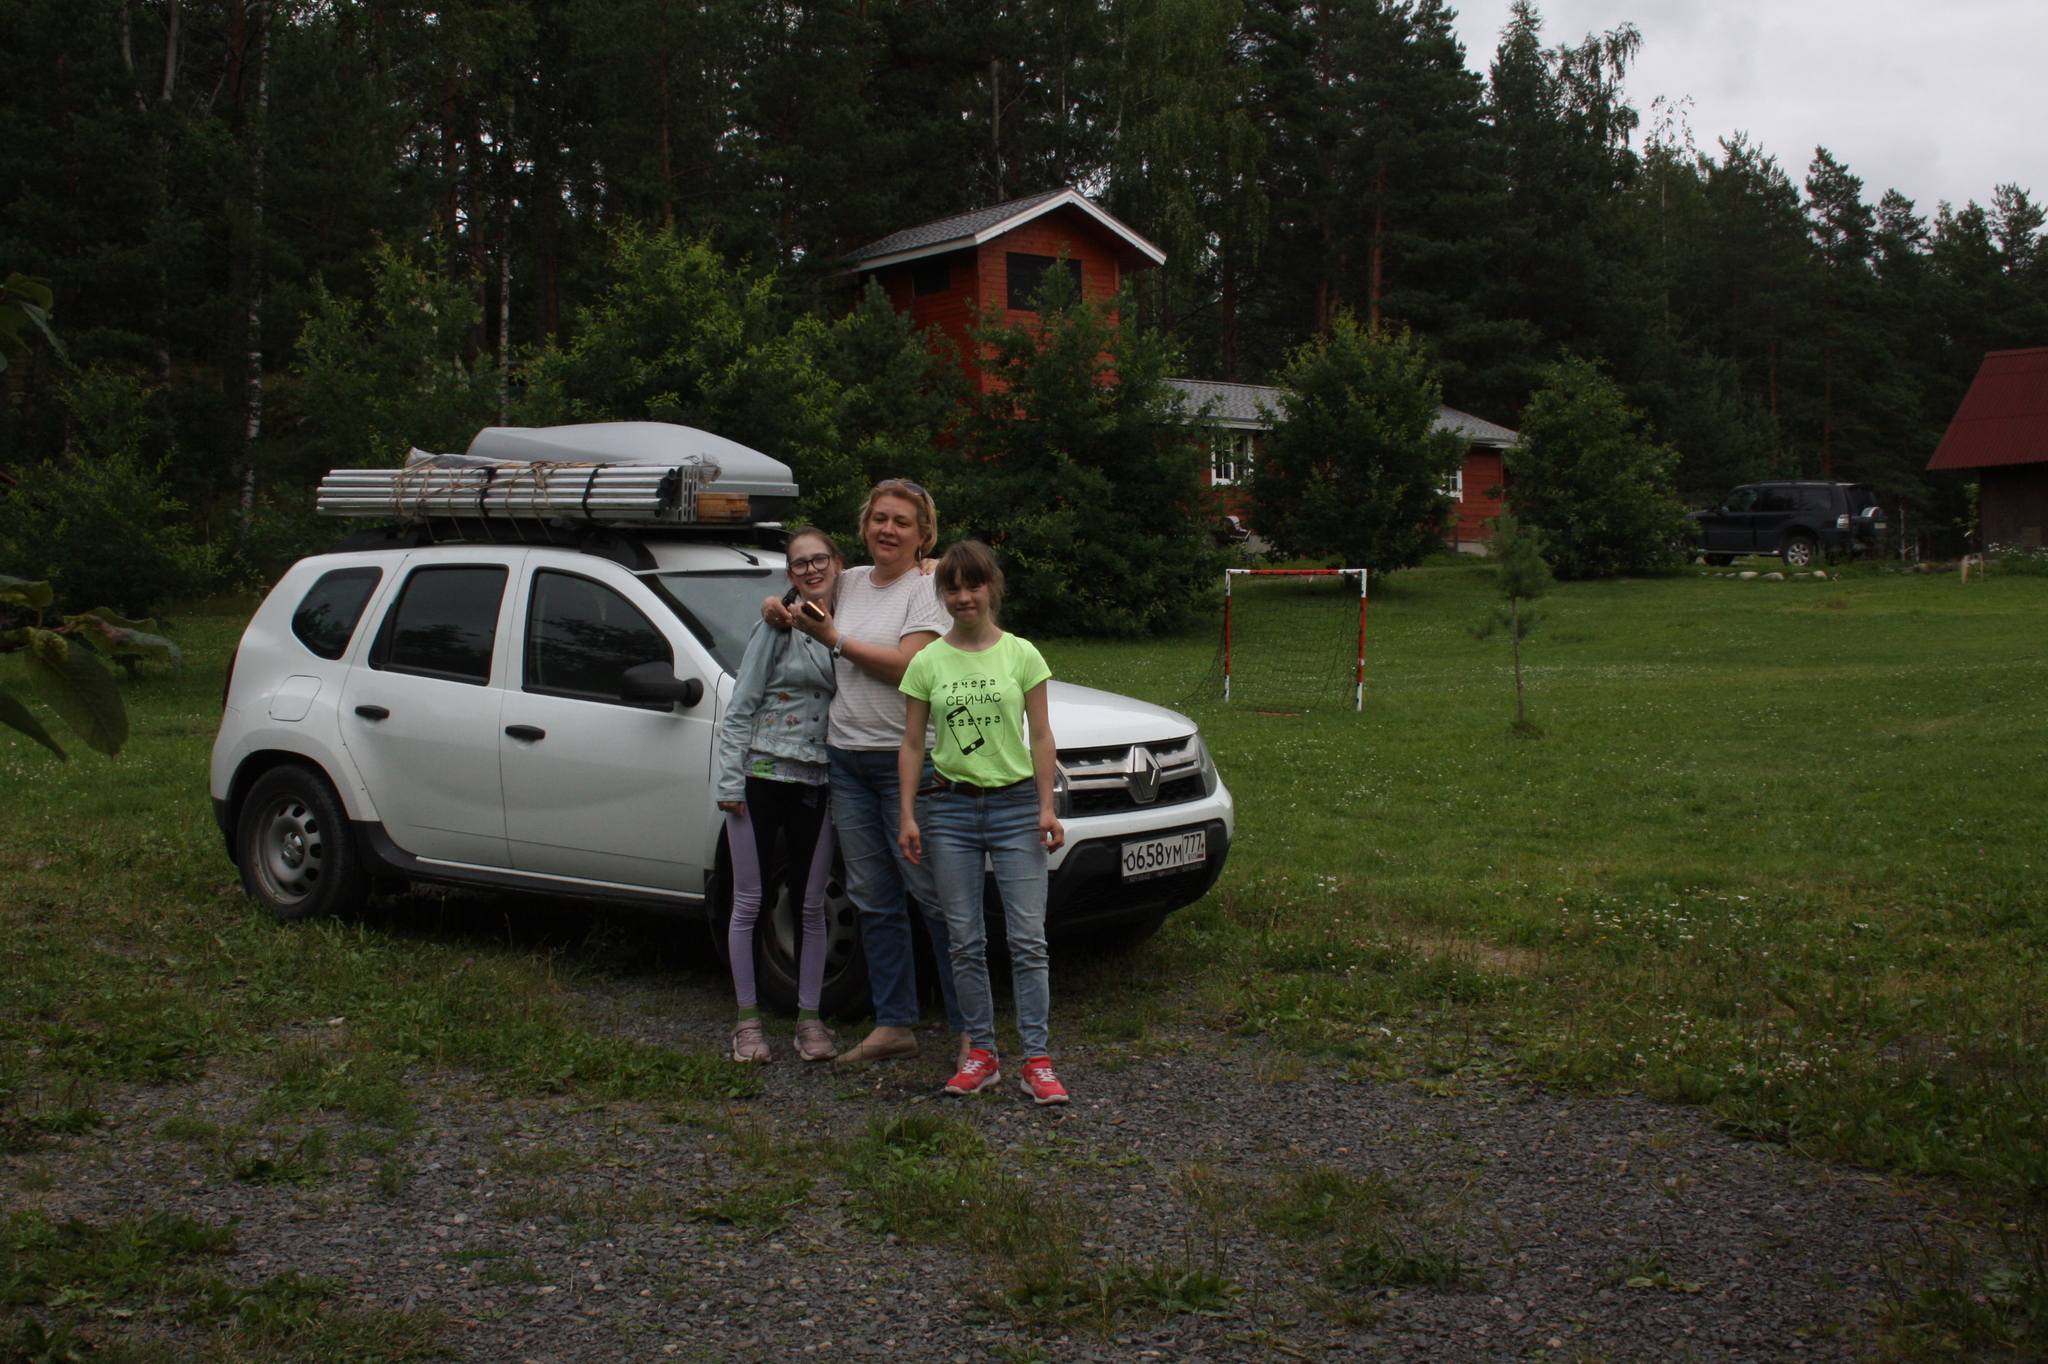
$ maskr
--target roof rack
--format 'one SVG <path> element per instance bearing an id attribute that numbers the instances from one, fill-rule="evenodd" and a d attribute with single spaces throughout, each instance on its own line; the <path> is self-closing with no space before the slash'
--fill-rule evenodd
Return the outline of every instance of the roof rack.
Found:
<path id="1" fill-rule="evenodd" d="M 601 524 L 737 525 L 782 519 L 799 493 L 786 464 L 724 438 L 668 422 L 617 422 L 542 428 L 485 428 L 462 454 L 434 454 L 414 449 L 402 469 L 332 469 L 320 483 L 315 507 L 320 514 L 348 518 L 390 517 L 403 525 L 425 520 L 509 520 Z"/>
<path id="2" fill-rule="evenodd" d="M 704 525 L 642 525 L 618 527 L 515 519 L 444 518 L 419 520 L 403 526 L 389 525 L 356 531 L 339 539 L 330 553 L 422 548 L 447 544 L 539 544 L 568 547 L 617 562 L 637 572 L 651 571 L 658 565 L 646 546 L 649 541 L 712 541 L 726 544 L 743 543 L 778 552 L 785 548 L 790 534 L 781 524 L 761 523 L 723 527 Z"/>

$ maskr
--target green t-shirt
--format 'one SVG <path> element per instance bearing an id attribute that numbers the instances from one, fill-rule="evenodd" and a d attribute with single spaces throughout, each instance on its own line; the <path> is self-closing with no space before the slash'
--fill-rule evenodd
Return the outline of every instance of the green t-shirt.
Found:
<path id="1" fill-rule="evenodd" d="M 937 741 L 932 756 L 935 767 L 946 778 L 986 787 L 1000 787 L 1033 777 L 1033 766 L 1024 733 L 1025 693 L 1049 679 L 1051 671 L 1034 645 L 1014 634 L 1005 633 L 994 645 L 980 652 L 961 651 L 941 638 L 914 655 L 899 686 L 903 694 L 929 702 Z"/>

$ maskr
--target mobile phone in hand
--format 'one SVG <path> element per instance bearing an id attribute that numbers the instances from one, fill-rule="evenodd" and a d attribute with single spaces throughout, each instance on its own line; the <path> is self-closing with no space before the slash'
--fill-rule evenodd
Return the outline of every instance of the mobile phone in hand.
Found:
<path id="1" fill-rule="evenodd" d="M 807 600 L 801 603 L 800 609 L 809 617 L 815 621 L 822 623 L 826 618 L 826 614 L 813 602 Z"/>

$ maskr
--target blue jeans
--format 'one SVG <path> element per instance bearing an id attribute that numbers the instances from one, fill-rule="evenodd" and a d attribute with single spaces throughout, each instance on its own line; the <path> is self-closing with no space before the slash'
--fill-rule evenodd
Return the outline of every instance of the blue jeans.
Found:
<path id="1" fill-rule="evenodd" d="M 954 985 L 973 1046 L 994 1052 L 994 1009 L 986 957 L 983 900 L 985 856 L 993 867 L 1006 920 L 1018 1028 L 1024 1059 L 1048 1055 L 1049 977 L 1045 930 L 1049 858 L 1039 836 L 1039 799 L 1034 781 L 1026 781 L 991 794 L 970 796 L 943 791 L 928 798 L 920 814 L 925 854 L 931 865 L 950 936 Z"/>
<path id="2" fill-rule="evenodd" d="M 897 750 L 848 750 L 829 747 L 833 819 L 844 864 L 847 892 L 859 910 L 876 1026 L 913 1027 L 919 1021 L 913 934 L 905 893 L 920 903 L 938 962 L 946 963 L 949 952 L 947 929 L 928 867 L 905 863 L 896 845 L 900 819 Z M 951 971 L 940 969 L 941 986 L 950 1032 L 965 1031 Z"/>

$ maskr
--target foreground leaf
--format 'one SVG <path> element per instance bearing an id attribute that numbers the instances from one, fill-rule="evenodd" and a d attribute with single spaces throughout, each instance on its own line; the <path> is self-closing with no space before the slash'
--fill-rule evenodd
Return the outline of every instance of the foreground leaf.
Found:
<path id="1" fill-rule="evenodd" d="M 51 751 L 60 759 L 68 761 L 68 754 L 55 742 L 32 712 L 9 692 L 0 689 L 0 724 L 17 730 Z"/>
<path id="2" fill-rule="evenodd" d="M 0 601 L 7 601 L 39 610 L 48 608 L 54 600 L 54 591 L 48 582 L 34 582 L 0 574 Z"/>
<path id="3" fill-rule="evenodd" d="M 107 666 L 88 648 L 72 645 L 60 635 L 40 630 L 32 633 L 30 649 L 24 654 L 25 667 L 38 697 L 55 710 L 68 727 L 88 746 L 111 757 L 117 755 L 127 739 L 129 726 L 124 704 Z"/>
<path id="4" fill-rule="evenodd" d="M 107 642 L 106 652 L 114 656 L 144 657 L 164 663 L 181 672 L 184 660 L 182 650 L 173 641 L 152 632 L 156 627 L 153 619 L 136 622 L 126 621 L 104 607 L 70 619 L 82 628 L 90 628 Z"/>

